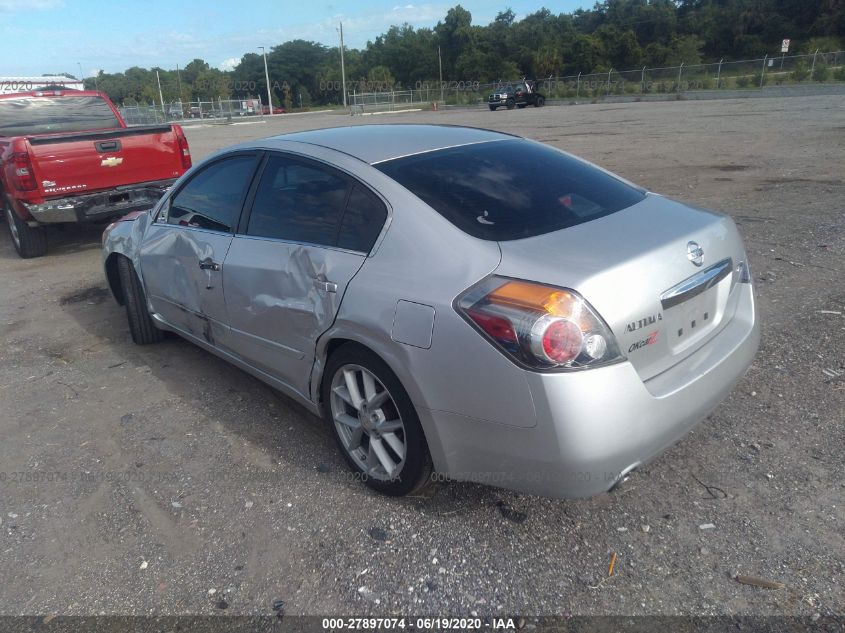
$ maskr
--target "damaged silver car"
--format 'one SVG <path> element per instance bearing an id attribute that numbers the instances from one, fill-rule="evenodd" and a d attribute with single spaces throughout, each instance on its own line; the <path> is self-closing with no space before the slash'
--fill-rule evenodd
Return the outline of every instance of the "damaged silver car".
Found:
<path id="1" fill-rule="evenodd" d="M 349 466 L 370 486 L 387 494 L 411 494 L 437 474 L 557 497 L 587 496 L 611 489 L 638 467 L 681 438 L 725 397 L 750 364 L 758 347 L 759 328 L 746 253 L 733 221 L 724 215 L 683 205 L 647 191 L 582 160 L 542 144 L 498 132 L 449 126 L 363 125 L 290 134 L 243 144 L 219 152 L 185 174 L 149 213 L 137 213 L 109 226 L 103 237 L 105 273 L 114 296 L 126 308 L 132 337 L 139 344 L 155 343 L 167 329 L 229 361 L 290 396 L 327 421 Z"/>

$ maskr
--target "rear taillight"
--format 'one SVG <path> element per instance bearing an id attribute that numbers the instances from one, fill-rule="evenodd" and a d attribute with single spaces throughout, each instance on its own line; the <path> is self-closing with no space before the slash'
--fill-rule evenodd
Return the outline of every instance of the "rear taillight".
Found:
<path id="1" fill-rule="evenodd" d="M 182 167 L 186 170 L 190 169 L 192 165 L 191 155 L 187 139 L 181 127 L 179 126 L 174 126 L 182 164 Z"/>
<path id="2" fill-rule="evenodd" d="M 596 367 L 624 360 L 613 335 L 602 319 L 583 298 L 573 291 L 536 283 L 493 276 L 471 288 L 458 298 L 455 304 L 460 314 L 499 348 L 519 363 L 534 369 L 549 370 L 572 370 Z"/>
<path id="3" fill-rule="evenodd" d="M 31 191 L 37 189 L 37 182 L 33 170 L 30 158 L 28 154 L 24 152 L 13 153 L 11 158 L 13 187 L 20 191 Z"/>

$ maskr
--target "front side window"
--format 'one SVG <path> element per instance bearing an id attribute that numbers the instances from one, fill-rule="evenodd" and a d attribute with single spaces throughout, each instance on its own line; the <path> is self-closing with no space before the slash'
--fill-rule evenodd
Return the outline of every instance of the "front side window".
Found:
<path id="1" fill-rule="evenodd" d="M 279 155 L 272 155 L 268 160 L 255 194 L 247 230 L 247 235 L 335 247 L 338 237 L 338 229 L 352 185 L 349 180 L 333 170 L 314 164 Z"/>
<path id="2" fill-rule="evenodd" d="M 393 159 L 374 166 L 406 188 L 463 231 L 481 239 L 503 241 L 530 237 L 559 230 L 596 219 L 632 206 L 644 199 L 644 194 L 613 176 L 545 145 L 517 139 L 467 145 Z"/>
<path id="3" fill-rule="evenodd" d="M 176 193 L 171 202 L 168 212 L 167 220 L 169 224 L 232 233 L 238 220 L 244 196 L 251 180 L 256 160 L 254 155 L 241 155 L 220 160 L 204 168 Z"/>

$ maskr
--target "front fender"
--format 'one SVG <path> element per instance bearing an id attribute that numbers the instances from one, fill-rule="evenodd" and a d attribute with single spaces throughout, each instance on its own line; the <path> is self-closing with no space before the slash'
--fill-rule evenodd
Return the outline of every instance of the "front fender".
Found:
<path id="1" fill-rule="evenodd" d="M 117 257 L 122 256 L 130 260 L 133 264 L 136 273 L 143 284 L 143 279 L 140 267 L 140 247 L 147 227 L 151 219 L 151 214 L 147 212 L 135 212 L 108 225 L 103 234 L 102 251 L 102 258 L 105 276 L 113 296 L 119 304 L 123 306 L 123 295 L 117 272 Z"/>

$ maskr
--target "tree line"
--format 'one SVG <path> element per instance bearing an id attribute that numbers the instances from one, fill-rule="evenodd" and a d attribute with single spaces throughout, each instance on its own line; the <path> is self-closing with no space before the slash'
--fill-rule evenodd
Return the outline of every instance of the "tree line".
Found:
<path id="1" fill-rule="evenodd" d="M 790 52 L 832 51 L 841 49 L 845 32 L 845 3 L 841 0 L 605 0 L 592 8 L 556 14 L 545 8 L 518 19 L 511 9 L 500 12 L 488 25 L 473 24 L 471 13 L 459 5 L 452 8 L 433 28 L 415 28 L 409 25 L 393 26 L 360 49 L 344 48 L 347 90 L 361 92 L 438 85 L 441 62 L 444 82 L 487 82 L 511 80 L 525 76 L 538 78 L 621 69 L 697 64 L 711 61 L 754 58 L 779 53 L 782 39 L 791 38 Z M 267 92 L 262 55 L 247 52 L 232 71 L 222 71 L 197 58 L 180 69 L 132 67 L 121 73 L 102 73 L 85 80 L 86 87 L 105 91 L 116 103 L 159 102 L 157 70 L 165 102 L 257 97 L 265 101 Z M 340 56 L 339 48 L 299 39 L 273 46 L 266 55 L 274 104 L 291 108 L 342 103 Z"/>

